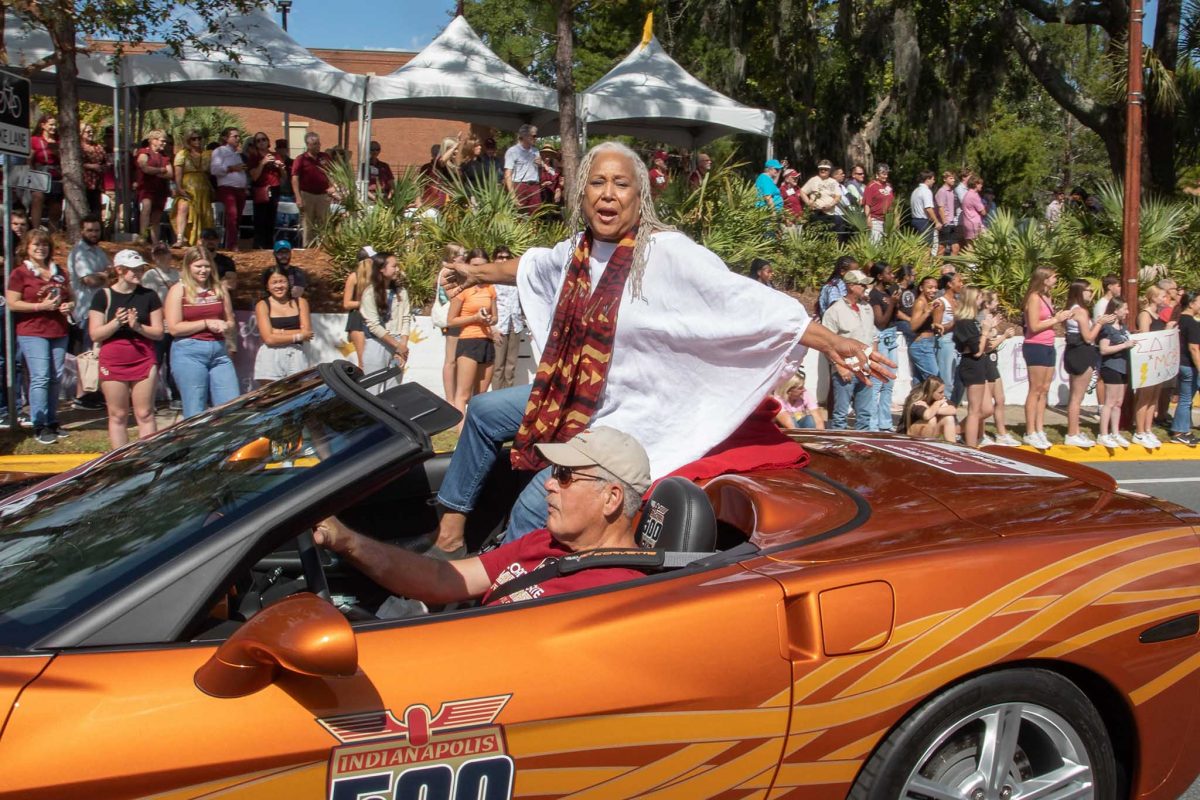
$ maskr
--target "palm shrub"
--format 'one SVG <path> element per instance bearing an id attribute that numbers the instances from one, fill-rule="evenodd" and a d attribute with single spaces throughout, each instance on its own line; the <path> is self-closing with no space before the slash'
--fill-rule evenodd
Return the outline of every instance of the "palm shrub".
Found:
<path id="1" fill-rule="evenodd" d="M 493 182 L 479 184 L 468 182 L 455 174 L 444 187 L 449 198 L 436 216 L 430 216 L 422 221 L 422 233 L 436 249 L 452 243 L 471 249 L 479 248 L 491 254 L 498 246 L 507 246 L 514 256 L 519 256 L 531 247 L 555 243 L 565 237 L 551 238 L 563 230 L 561 223 L 555 224 L 546 210 L 540 210 L 531 216 L 522 214 L 514 197 L 503 185 Z"/>
<path id="2" fill-rule="evenodd" d="M 831 271 L 833 264 L 842 253 L 836 235 L 823 226 L 805 226 L 801 228 L 786 228 L 779 240 L 780 252 L 773 263 L 776 282 L 780 287 L 797 291 L 814 288 L 823 283 Z"/>
<path id="3" fill-rule="evenodd" d="M 864 270 L 877 261 L 882 261 L 895 267 L 907 264 L 913 266 L 916 275 L 919 279 L 929 275 L 936 275 L 941 265 L 942 259 L 931 254 L 931 245 L 911 228 L 894 227 L 876 242 L 871 241 L 869 234 L 860 233 L 847 242 L 845 252 L 854 257 Z"/>

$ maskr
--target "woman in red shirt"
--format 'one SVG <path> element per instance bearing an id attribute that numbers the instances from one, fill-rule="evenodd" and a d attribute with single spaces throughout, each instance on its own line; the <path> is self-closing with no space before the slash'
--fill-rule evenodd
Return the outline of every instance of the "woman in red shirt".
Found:
<path id="1" fill-rule="evenodd" d="M 90 213 L 99 215 L 102 210 L 103 178 L 107 163 L 107 154 L 104 147 L 95 140 L 95 127 L 89 123 L 84 123 L 81 127 L 81 149 L 84 187 Z"/>
<path id="2" fill-rule="evenodd" d="M 11 273 L 6 288 L 6 301 L 15 321 L 15 329 L 28 370 L 30 411 L 37 441 L 43 444 L 54 444 L 67 435 L 57 424 L 57 401 L 74 305 L 67 276 L 51 259 L 52 245 L 49 234 L 42 229 L 32 229 L 24 236 L 17 251 L 26 260 Z"/>
<path id="3" fill-rule="evenodd" d="M 140 234 L 143 240 L 148 240 L 156 244 L 159 240 L 161 219 L 170 191 L 170 182 L 173 176 L 172 160 L 163 154 L 166 144 L 166 133 L 161 130 L 152 130 L 147 135 L 147 146 L 138 150 L 136 160 L 139 175 L 137 195 L 140 208 Z"/>
<path id="4" fill-rule="evenodd" d="M 210 406 L 221 405 L 234 399 L 240 394 L 236 374 L 225 343 L 225 332 L 235 324 L 230 298 L 222 283 L 216 276 L 211 254 L 204 247 L 194 247 L 185 252 L 180 282 L 172 286 L 167 293 L 164 316 L 173 340 L 170 353 L 171 369 L 181 396 L 184 418 L 196 416 Z"/>
<path id="5" fill-rule="evenodd" d="M 247 166 L 251 189 L 254 225 L 254 248 L 271 249 L 274 242 L 275 223 L 284 163 L 271 149 L 271 142 L 267 135 L 260 131 L 248 142 L 246 150 Z"/>
<path id="6" fill-rule="evenodd" d="M 34 170 L 48 173 L 51 180 L 51 188 L 48 194 L 36 190 L 32 192 L 30 211 L 30 226 L 36 228 L 42 226 L 42 216 L 48 205 L 48 224 L 51 229 L 56 229 L 61 218 L 63 195 L 61 165 L 56 117 L 44 113 L 39 119 L 35 128 L 36 133 L 30 138 L 30 165 Z"/>

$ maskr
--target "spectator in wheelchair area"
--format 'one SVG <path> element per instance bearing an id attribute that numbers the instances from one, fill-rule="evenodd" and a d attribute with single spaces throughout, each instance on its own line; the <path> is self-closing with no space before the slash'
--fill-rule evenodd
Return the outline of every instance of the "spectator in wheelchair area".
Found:
<path id="1" fill-rule="evenodd" d="M 535 445 L 541 456 L 552 465 L 546 482 L 548 514 L 545 527 L 478 556 L 451 561 L 429 555 L 419 555 L 350 530 L 332 517 L 316 526 L 315 543 L 334 552 L 392 594 L 436 605 L 480 599 L 483 605 L 511 603 L 577 591 L 641 577 L 643 572 L 625 567 L 596 567 L 562 575 L 552 572 L 529 584 L 505 590 L 505 584 L 523 578 L 569 554 L 604 548 L 635 548 L 634 520 L 651 482 L 649 457 L 636 439 L 614 428 L 599 426 L 582 431 L 566 442 Z"/>

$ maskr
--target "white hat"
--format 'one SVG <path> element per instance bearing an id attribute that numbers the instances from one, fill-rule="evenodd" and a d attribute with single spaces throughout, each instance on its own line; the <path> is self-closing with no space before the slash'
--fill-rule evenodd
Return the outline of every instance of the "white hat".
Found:
<path id="1" fill-rule="evenodd" d="M 125 249 L 120 251 L 115 255 L 113 263 L 116 268 L 144 268 L 149 265 L 140 253 L 132 249 Z"/>

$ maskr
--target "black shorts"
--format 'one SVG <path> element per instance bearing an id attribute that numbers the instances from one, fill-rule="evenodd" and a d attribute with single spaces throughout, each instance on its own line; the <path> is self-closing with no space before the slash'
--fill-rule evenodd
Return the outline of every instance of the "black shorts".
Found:
<path id="1" fill-rule="evenodd" d="M 1080 376 L 1098 365 L 1099 359 L 1099 351 L 1095 346 L 1084 343 L 1076 345 L 1068 345 L 1065 350 L 1064 357 L 1064 364 L 1069 375 Z"/>
<path id="2" fill-rule="evenodd" d="M 344 330 L 348 333 L 351 332 L 366 332 L 365 322 L 359 309 L 354 309 L 349 312 Z"/>
<path id="3" fill-rule="evenodd" d="M 456 348 L 456 358 L 469 358 L 481 364 L 490 364 L 495 362 L 495 345 L 491 339 L 473 338 L 469 339 L 459 339 Z"/>
<path id="4" fill-rule="evenodd" d="M 1119 372 L 1107 367 L 1101 367 L 1100 376 L 1103 383 L 1110 385 L 1127 385 L 1129 381 L 1127 373 Z"/>
<path id="5" fill-rule="evenodd" d="M 998 354 L 994 351 L 986 354 L 984 358 L 986 379 L 989 383 L 1000 380 L 1000 374 L 998 366 Z"/>
<path id="6" fill-rule="evenodd" d="M 985 384 L 987 380 L 986 356 L 978 358 L 963 356 L 958 366 L 957 379 L 963 386 L 972 386 Z"/>
<path id="7" fill-rule="evenodd" d="M 1055 367 L 1055 349 L 1053 345 L 1046 345 L 1026 342 L 1022 344 L 1022 351 L 1027 367 Z"/>
<path id="8" fill-rule="evenodd" d="M 938 239 L 940 244 L 945 245 L 952 245 L 960 242 L 958 226 L 954 225 L 944 225 L 938 233 Z"/>

